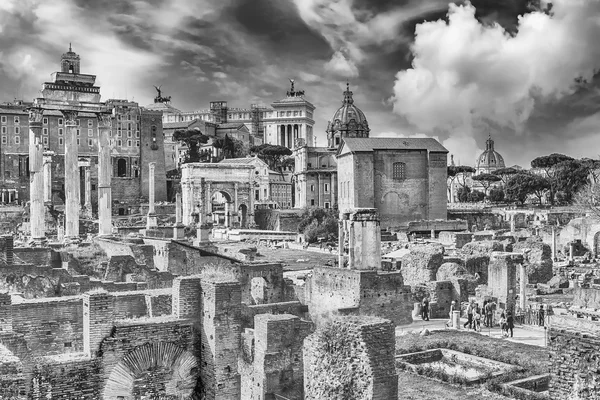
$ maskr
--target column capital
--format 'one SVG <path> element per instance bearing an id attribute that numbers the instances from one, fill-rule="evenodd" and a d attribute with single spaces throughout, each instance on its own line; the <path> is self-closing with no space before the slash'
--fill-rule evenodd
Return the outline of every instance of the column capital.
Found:
<path id="1" fill-rule="evenodd" d="M 42 123 L 43 115 L 43 109 L 39 107 L 32 107 L 27 110 L 28 112 L 28 117 L 30 126 L 33 124 L 40 124 Z"/>
<path id="2" fill-rule="evenodd" d="M 65 119 L 65 125 L 68 125 L 75 126 L 78 114 L 78 112 L 76 111 L 61 111 Z"/>
<path id="3" fill-rule="evenodd" d="M 112 122 L 112 114 L 103 114 L 99 113 L 95 115 L 97 115 L 98 123 L 98 128 L 104 128 L 106 129 L 110 127 Z"/>

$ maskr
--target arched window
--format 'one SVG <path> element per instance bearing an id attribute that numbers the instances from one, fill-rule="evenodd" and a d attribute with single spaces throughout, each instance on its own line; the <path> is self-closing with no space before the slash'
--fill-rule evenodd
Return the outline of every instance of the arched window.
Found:
<path id="1" fill-rule="evenodd" d="M 118 159 L 117 164 L 117 176 L 120 177 L 126 177 L 127 175 L 127 162 L 125 159 L 121 158 L 122 159 Z"/>
<path id="2" fill-rule="evenodd" d="M 393 179 L 397 181 L 401 181 L 406 179 L 406 164 L 402 162 L 397 162 L 393 164 Z"/>

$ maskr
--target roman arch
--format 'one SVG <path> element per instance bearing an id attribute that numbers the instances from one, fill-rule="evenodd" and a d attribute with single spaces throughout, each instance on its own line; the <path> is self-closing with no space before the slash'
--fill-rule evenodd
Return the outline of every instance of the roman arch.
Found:
<path id="1" fill-rule="evenodd" d="M 182 179 L 181 177 L 183 224 L 188 225 L 195 223 L 200 224 L 211 223 L 228 227 L 237 227 L 245 228 L 253 226 L 254 216 L 254 189 L 257 184 L 254 177 L 255 166 L 247 165 L 208 163 L 190 163 L 182 165 Z"/>

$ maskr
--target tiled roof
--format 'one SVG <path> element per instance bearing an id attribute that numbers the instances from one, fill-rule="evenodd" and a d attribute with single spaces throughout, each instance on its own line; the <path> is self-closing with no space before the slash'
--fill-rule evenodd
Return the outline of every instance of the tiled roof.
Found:
<path id="1" fill-rule="evenodd" d="M 193 120 L 191 121 L 170 122 L 163 123 L 163 129 L 175 129 L 186 128 L 199 121 L 197 120 Z"/>
<path id="2" fill-rule="evenodd" d="M 394 150 L 401 149 L 416 150 L 425 149 L 431 152 L 447 152 L 449 151 L 436 140 L 432 138 L 343 138 L 343 145 L 339 148 L 346 147 L 352 152 L 368 152 L 376 150 L 383 150 L 390 149 Z"/>
<path id="3" fill-rule="evenodd" d="M 224 123 L 218 124 L 217 129 L 238 129 L 244 126 L 244 123 L 240 122 L 233 122 L 229 123 Z"/>

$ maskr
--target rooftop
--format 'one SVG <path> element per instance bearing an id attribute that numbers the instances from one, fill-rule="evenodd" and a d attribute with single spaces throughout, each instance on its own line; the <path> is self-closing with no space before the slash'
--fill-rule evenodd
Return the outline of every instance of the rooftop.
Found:
<path id="1" fill-rule="evenodd" d="M 396 150 L 400 149 L 413 150 L 426 150 L 430 152 L 441 152 L 448 153 L 448 150 L 440 144 L 437 140 L 430 138 L 377 138 L 344 138 L 340 150 L 346 146 L 351 152 L 371 152 L 375 150 Z"/>

